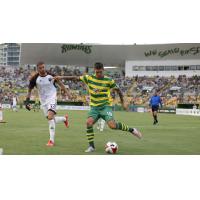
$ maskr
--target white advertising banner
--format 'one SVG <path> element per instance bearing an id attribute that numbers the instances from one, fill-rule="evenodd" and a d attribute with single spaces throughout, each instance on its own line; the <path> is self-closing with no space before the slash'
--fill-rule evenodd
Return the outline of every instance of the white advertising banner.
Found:
<path id="1" fill-rule="evenodd" d="M 58 110 L 88 110 L 91 108 L 88 106 L 71 106 L 61 105 L 57 105 L 56 108 Z"/>
<path id="2" fill-rule="evenodd" d="M 176 114 L 179 115 L 187 115 L 196 116 L 200 116 L 200 109 L 176 109 Z"/>
<path id="3" fill-rule="evenodd" d="M 2 104 L 2 108 L 5 109 L 10 109 L 11 107 L 11 105 L 9 104 Z"/>

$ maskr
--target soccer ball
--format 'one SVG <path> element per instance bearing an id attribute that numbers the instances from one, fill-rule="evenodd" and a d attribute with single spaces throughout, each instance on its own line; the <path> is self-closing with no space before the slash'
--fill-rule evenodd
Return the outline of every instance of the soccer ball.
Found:
<path id="1" fill-rule="evenodd" d="M 111 154 L 115 154 L 118 150 L 118 146 L 116 142 L 109 142 L 111 141 L 107 142 L 107 144 L 105 146 L 105 152 Z"/>

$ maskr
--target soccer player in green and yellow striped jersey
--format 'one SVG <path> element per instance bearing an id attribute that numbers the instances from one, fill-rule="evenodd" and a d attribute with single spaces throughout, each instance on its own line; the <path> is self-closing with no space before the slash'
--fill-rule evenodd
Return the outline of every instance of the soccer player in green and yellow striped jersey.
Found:
<path id="1" fill-rule="evenodd" d="M 127 108 L 124 102 L 123 95 L 120 89 L 116 84 L 114 80 L 104 75 L 104 68 L 102 63 L 95 63 L 94 69 L 95 73 L 96 74 L 90 75 L 86 74 L 82 76 L 59 76 L 54 78 L 56 79 L 75 80 L 84 82 L 88 87 L 88 89 L 90 97 L 90 108 L 91 108 L 88 114 L 87 125 L 87 134 L 86 134 L 88 139 L 89 145 L 88 149 L 84 152 L 92 152 L 95 150 L 94 141 L 94 135 L 93 126 L 99 118 L 101 118 L 105 120 L 110 128 L 112 129 L 126 131 L 131 133 L 135 136 L 141 139 L 142 135 L 136 128 L 131 128 L 129 127 L 125 124 L 121 122 L 116 122 L 113 117 L 112 105 L 111 90 L 115 90 L 119 95 L 121 102 L 122 105 L 124 109 L 128 109 Z"/>

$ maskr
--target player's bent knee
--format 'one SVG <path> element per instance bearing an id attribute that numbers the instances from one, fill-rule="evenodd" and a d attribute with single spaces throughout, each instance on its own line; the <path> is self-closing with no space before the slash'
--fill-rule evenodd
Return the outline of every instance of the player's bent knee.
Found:
<path id="1" fill-rule="evenodd" d="M 116 123 L 112 122 L 110 123 L 108 123 L 109 128 L 114 129 L 116 129 Z"/>
<path id="2" fill-rule="evenodd" d="M 116 129 L 116 126 L 114 125 L 109 125 L 109 128 L 114 129 Z"/>
<path id="3" fill-rule="evenodd" d="M 87 126 L 93 126 L 93 122 L 92 121 L 88 121 L 86 122 Z"/>
<path id="4" fill-rule="evenodd" d="M 54 116 L 47 116 L 47 119 L 50 120 L 54 119 Z"/>
<path id="5" fill-rule="evenodd" d="M 91 118 L 88 118 L 86 123 L 88 127 L 89 126 L 93 126 L 94 122 L 95 121 Z"/>

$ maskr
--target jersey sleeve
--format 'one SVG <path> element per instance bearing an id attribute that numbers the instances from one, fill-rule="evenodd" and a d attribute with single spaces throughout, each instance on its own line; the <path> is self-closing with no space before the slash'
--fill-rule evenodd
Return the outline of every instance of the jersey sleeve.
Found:
<path id="1" fill-rule="evenodd" d="M 54 77 L 56 76 L 57 75 L 51 72 L 47 71 L 47 74 L 53 77 Z M 55 83 L 59 82 L 56 80 L 52 81 L 54 82 L 54 86 L 57 87 L 55 84 Z"/>
<path id="2" fill-rule="evenodd" d="M 36 82 L 38 75 L 37 73 L 36 75 L 35 75 L 30 79 L 28 88 L 31 89 L 32 89 L 36 86 Z"/>
<path id="3" fill-rule="evenodd" d="M 88 84 L 88 76 L 90 75 L 82 75 L 84 76 L 80 76 L 80 80 L 86 84 Z"/>
<path id="4" fill-rule="evenodd" d="M 110 88 L 119 88 L 113 79 L 110 81 Z"/>

